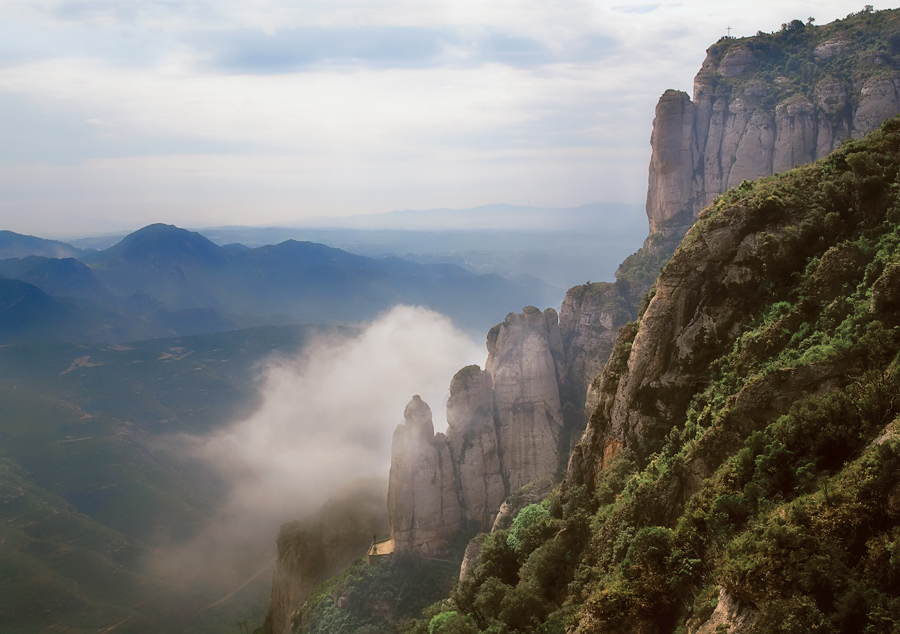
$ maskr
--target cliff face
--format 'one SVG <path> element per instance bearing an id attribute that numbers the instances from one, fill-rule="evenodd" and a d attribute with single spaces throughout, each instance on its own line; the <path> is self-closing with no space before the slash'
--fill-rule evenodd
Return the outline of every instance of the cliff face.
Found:
<path id="1" fill-rule="evenodd" d="M 701 210 L 722 193 L 744 182 L 783 172 L 828 155 L 845 140 L 863 136 L 900 111 L 900 64 L 885 48 L 883 40 L 898 28 L 896 16 L 879 15 L 868 25 L 837 23 L 823 27 L 797 25 L 778 33 L 722 41 L 711 47 L 694 82 L 693 100 L 684 92 L 669 90 L 659 100 L 654 121 L 647 207 L 651 233 L 679 240 Z M 866 28 L 864 38 L 856 31 Z"/>
<path id="2" fill-rule="evenodd" d="M 448 538 L 460 530 L 462 516 L 456 482 L 456 470 L 452 461 L 449 444 L 443 434 L 434 434 L 431 408 L 415 395 L 404 411 L 405 423 L 395 430 L 392 443 L 392 456 L 387 503 L 394 549 L 398 551 L 416 550 L 425 555 L 438 553 Z"/>
<path id="3" fill-rule="evenodd" d="M 460 370 L 452 380 L 447 408 L 447 434 L 434 434 L 430 409 L 416 396 L 406 409 L 406 422 L 395 431 L 392 447 L 392 463 L 388 504 L 395 549 L 430 555 L 440 552 L 464 525 L 483 531 L 490 530 L 507 495 L 535 481 L 557 481 L 566 463 L 570 447 L 580 435 L 586 421 L 582 414 L 586 389 L 595 372 L 595 358 L 611 345 L 611 334 L 629 315 L 617 304 L 607 305 L 587 287 L 572 290 L 560 316 L 552 309 L 525 308 L 522 314 L 512 313 L 489 333 L 487 340 L 488 356 L 484 371 L 473 365 Z"/>
<path id="4" fill-rule="evenodd" d="M 892 579 L 879 572 L 873 545 L 900 523 L 900 468 L 896 459 L 900 446 L 879 450 L 883 438 L 890 438 L 898 415 L 900 328 L 893 298 L 900 297 L 896 177 L 900 163 L 900 124 L 896 118 L 863 142 L 846 144 L 824 161 L 773 180 L 745 184 L 702 212 L 657 281 L 656 292 L 638 325 L 623 330 L 608 363 L 595 384 L 600 398 L 580 445 L 573 453 L 564 487 L 598 496 L 611 506 L 593 542 L 596 548 L 624 529 L 649 531 L 682 546 L 677 565 L 694 557 L 719 587 L 716 609 L 692 613 L 661 603 L 691 593 L 710 593 L 697 581 L 672 575 L 664 592 L 649 588 L 667 575 L 624 567 L 624 590 L 641 595 L 632 606 L 612 589 L 586 604 L 575 632 L 645 631 L 661 622 L 686 624 L 688 631 L 711 632 L 728 622 L 734 632 L 776 631 L 787 618 L 800 619 L 805 607 L 830 631 L 861 631 L 879 619 L 875 603 L 897 595 Z M 628 464 L 639 483 L 610 504 L 607 491 L 614 473 Z M 867 544 L 864 555 L 827 555 L 842 568 L 827 573 L 811 562 L 827 548 L 849 553 L 852 544 Z M 849 585 L 873 598 L 851 616 L 835 607 Z M 860 467 L 879 473 L 862 495 L 853 491 Z M 843 532 L 833 527 L 837 518 L 866 518 L 867 525 Z M 646 599 L 656 603 L 654 609 L 634 608 Z M 800 542 L 781 541 L 788 535 L 804 535 Z M 838 483 L 851 487 L 836 495 Z"/>
<path id="5" fill-rule="evenodd" d="M 598 402 L 561 486 L 504 531 L 482 537 L 467 554 L 466 571 L 452 597 L 455 608 L 474 619 L 481 631 L 504 627 L 525 632 L 564 630 L 573 634 L 642 634 L 674 631 L 746 634 L 794 631 L 889 631 L 900 619 L 897 578 L 890 554 L 900 546 L 900 207 L 900 117 L 860 141 L 850 141 L 821 162 L 732 190 L 701 213 L 657 280 L 655 293 L 640 318 L 621 330 L 610 358 L 594 385 Z"/>
<path id="6" fill-rule="evenodd" d="M 291 630 L 291 613 L 301 605 L 309 592 L 324 580 L 342 570 L 368 548 L 374 535 L 384 537 L 390 528 L 383 502 L 385 493 L 383 485 L 368 482 L 362 484 L 354 491 L 331 501 L 309 520 L 291 522 L 283 525 L 276 540 L 277 552 L 276 569 L 273 578 L 270 606 L 263 628 L 267 634 L 289 634 Z"/>

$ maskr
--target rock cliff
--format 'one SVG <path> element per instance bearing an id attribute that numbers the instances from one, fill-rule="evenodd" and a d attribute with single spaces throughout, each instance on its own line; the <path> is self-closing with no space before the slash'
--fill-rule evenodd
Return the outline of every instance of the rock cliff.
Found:
<path id="1" fill-rule="evenodd" d="M 596 384 L 597 406 L 560 487 L 535 507 L 518 515 L 508 530 L 481 537 L 467 554 L 466 571 L 453 594 L 454 605 L 483 631 L 505 627 L 523 632 L 566 631 L 575 634 L 613 634 L 822 631 L 839 632 L 888 631 L 900 620 L 896 572 L 889 563 L 900 529 L 900 343 L 900 122 L 896 117 L 861 141 L 851 140 L 820 162 L 731 190 L 702 212 L 657 280 L 655 293 L 638 321 L 624 327 Z"/>
<path id="2" fill-rule="evenodd" d="M 425 555 L 438 554 L 449 537 L 460 531 L 462 516 L 456 482 L 456 471 L 446 436 L 434 433 L 431 408 L 417 394 L 406 407 L 404 413 L 405 423 L 397 427 L 393 435 L 389 487 L 387 501 L 394 551 L 415 551 Z"/>
<path id="3" fill-rule="evenodd" d="M 678 241 L 702 209 L 722 193 L 744 182 L 782 172 L 826 156 L 847 138 L 860 138 L 900 111 L 900 62 L 886 50 L 885 43 L 898 28 L 896 16 L 877 14 L 867 24 L 842 21 L 821 27 L 796 22 L 779 32 L 740 39 L 725 38 L 710 48 L 694 83 L 692 100 L 684 91 L 667 90 L 657 104 L 651 140 L 652 152 L 647 203 L 650 232 Z"/>
<path id="4" fill-rule="evenodd" d="M 384 506 L 384 487 L 382 483 L 364 482 L 352 491 L 331 501 L 310 519 L 283 524 L 276 540 L 277 552 L 276 569 L 273 578 L 270 606 L 263 628 L 267 634 L 289 634 L 291 630 L 291 615 L 303 602 L 308 593 L 324 580 L 343 569 L 368 548 L 375 534 L 383 538 L 390 528 Z"/>
<path id="5" fill-rule="evenodd" d="M 512 313 L 487 336 L 488 357 L 483 371 L 477 365 L 461 369 L 451 382 L 447 411 L 447 434 L 434 434 L 429 407 L 416 396 L 406 408 L 406 421 L 395 430 L 392 448 L 392 462 L 388 504 L 395 550 L 431 555 L 440 552 L 450 538 L 465 526 L 482 531 L 490 530 L 505 499 L 511 493 L 535 481 L 557 482 L 565 466 L 571 445 L 579 437 L 587 419 L 582 415 L 585 390 L 594 370 L 592 350 L 610 344 L 604 336 L 605 326 L 614 327 L 623 318 L 620 307 L 608 307 L 585 291 L 564 305 L 562 321 L 555 310 L 526 307 L 521 314 Z"/>
<path id="6" fill-rule="evenodd" d="M 786 428 L 760 435 L 808 399 L 850 390 L 852 402 L 869 397 L 854 388 L 865 383 L 881 346 L 866 341 L 875 316 L 896 334 L 870 335 L 893 354 L 899 347 L 895 314 L 900 302 L 900 271 L 895 252 L 870 237 L 898 218 L 884 184 L 896 178 L 897 125 L 889 124 L 876 149 L 849 144 L 900 111 L 900 12 L 863 13 L 821 28 L 795 21 L 775 33 L 721 41 L 710 48 L 695 81 L 693 94 L 666 90 L 657 106 L 652 135 L 647 206 L 650 234 L 642 249 L 622 263 L 614 283 L 589 283 L 569 291 L 558 313 L 529 307 L 490 330 L 485 370 L 469 365 L 451 381 L 447 434 L 434 434 L 428 407 L 415 397 L 395 435 L 389 503 L 393 538 L 400 549 L 429 554 L 440 552 L 454 532 L 466 527 L 507 529 L 519 507 L 507 500 L 522 485 L 556 481 L 575 441 L 553 520 L 560 523 L 538 558 L 519 571 L 521 593 L 550 579 L 568 581 L 545 589 L 538 606 L 564 598 L 560 588 L 572 581 L 567 601 L 585 608 L 567 632 L 651 631 L 663 621 L 670 632 L 693 600 L 688 631 L 750 631 L 759 618 L 777 623 L 780 597 L 801 591 L 787 584 L 768 596 L 761 588 L 781 583 L 781 573 L 766 569 L 767 579 L 746 577 L 723 546 L 740 531 L 756 531 L 752 540 L 731 542 L 735 554 L 770 536 L 759 528 L 769 522 L 804 522 L 802 530 L 829 536 L 827 521 L 810 527 L 808 517 L 783 509 L 775 520 L 754 498 L 779 468 L 760 444 L 795 443 L 775 457 L 786 463 L 802 455 L 804 440 Z M 837 472 L 818 457 L 809 464 L 791 463 L 790 485 L 771 494 L 773 505 L 817 486 L 810 472 L 826 479 Z M 490 577 L 479 565 L 480 545 L 496 537 L 494 556 L 506 546 L 504 534 L 471 542 L 462 577 L 476 588 Z M 818 159 L 840 149 L 829 161 L 778 181 L 750 182 Z M 826 484 L 822 501 L 804 502 L 827 516 L 857 493 L 830 498 Z M 838 446 L 857 446 L 862 437 L 851 407 L 838 417 L 852 430 Z M 708 591 L 715 570 L 718 602 L 705 609 L 697 597 Z M 883 407 L 881 425 L 896 415 L 897 396 Z M 863 294 L 859 308 L 848 316 L 849 293 Z M 642 560 L 641 543 L 668 557 Z M 886 526 L 900 516 L 885 502 Z M 789 358 L 778 357 L 787 344 L 800 346 Z M 492 617 L 512 620 L 521 615 L 502 610 Z M 881 358 L 875 375 L 885 377 L 887 361 Z M 743 463 L 735 457 L 742 447 L 752 457 Z M 837 334 L 837 323 L 861 319 Z M 576 575 L 574 554 L 586 553 Z M 689 561 L 675 573 L 665 566 Z M 827 335 L 811 333 L 812 322 Z M 608 588 L 599 579 L 618 579 Z M 693 516 L 681 516 L 690 502 Z"/>

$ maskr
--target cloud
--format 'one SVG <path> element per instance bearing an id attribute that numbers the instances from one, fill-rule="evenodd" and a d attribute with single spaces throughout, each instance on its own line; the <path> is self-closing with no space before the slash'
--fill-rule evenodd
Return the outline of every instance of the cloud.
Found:
<path id="1" fill-rule="evenodd" d="M 642 14 L 649 13 L 657 9 L 661 5 L 657 4 L 647 4 L 643 5 L 623 5 L 612 7 L 613 11 L 620 11 L 626 13 L 631 13 Z"/>
<path id="2" fill-rule="evenodd" d="M 283 30 L 270 34 L 254 30 L 245 30 L 214 34 L 211 39 L 211 67 L 237 72 L 287 72 L 329 64 L 338 65 L 360 64 L 381 67 L 397 67 L 412 68 L 437 63 L 454 35 L 448 30 L 401 27 L 375 27 L 371 28 L 310 28 Z"/>
<path id="3" fill-rule="evenodd" d="M 272 546 L 280 523 L 309 516 L 331 498 L 368 479 L 386 483 L 390 464 L 390 446 L 393 429 L 403 421 L 403 409 L 414 394 L 420 394 L 433 408 L 437 430 L 446 427 L 444 413 L 450 379 L 461 366 L 484 361 L 485 350 L 452 326 L 447 318 L 422 308 L 399 305 L 361 330 L 357 336 L 325 338 L 315 341 L 296 359 L 273 359 L 264 369 L 263 404 L 252 417 L 210 437 L 180 439 L 194 457 L 203 461 L 229 485 L 231 495 L 200 535 L 186 544 L 177 544 L 156 554 L 155 567 L 185 579 L 195 574 L 208 581 L 218 579 L 227 585 L 259 567 L 259 557 L 272 557 Z"/>
<path id="4" fill-rule="evenodd" d="M 207 67 L 229 72 L 248 73 L 287 73 L 309 69 L 362 67 L 367 68 L 418 68 L 444 66 L 470 66 L 486 64 L 503 64 L 518 68 L 530 68 L 549 64 L 594 61 L 608 56 L 618 43 L 611 37 L 597 34 L 570 38 L 564 45 L 555 47 L 530 35 L 494 28 L 457 26 L 421 27 L 369 25 L 364 27 L 293 28 L 268 33 L 257 30 L 220 31 L 202 36 L 195 43 L 198 55 L 205 58 Z"/>
<path id="5" fill-rule="evenodd" d="M 761 0 L 757 3 L 682 1 L 623 5 L 621 0 L 495 3 L 478 0 L 311 0 L 296 4 L 278 0 L 156 0 L 141 4 L 108 0 L 6 0 L 0 22 L 0 92 L 21 97 L 0 106 L 11 115 L 3 121 L 13 140 L 3 148 L 0 178 L 0 223 L 31 233 L 44 232 L 66 214 L 127 218 L 143 224 L 163 220 L 184 225 L 301 221 L 304 216 L 379 212 L 402 208 L 466 207 L 498 202 L 561 207 L 600 201 L 637 202 L 645 197 L 651 123 L 658 96 L 669 87 L 689 91 L 706 49 L 732 25 L 737 36 L 776 29 L 783 22 L 810 15 L 810 0 Z M 814 13 L 821 24 L 859 8 L 841 0 L 817 1 Z"/>

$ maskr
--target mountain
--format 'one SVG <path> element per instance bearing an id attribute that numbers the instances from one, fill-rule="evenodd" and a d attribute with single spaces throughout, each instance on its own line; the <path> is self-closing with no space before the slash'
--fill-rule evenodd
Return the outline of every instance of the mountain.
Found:
<path id="1" fill-rule="evenodd" d="M 863 140 L 849 139 L 816 163 L 754 182 L 745 178 L 698 213 L 691 198 L 673 202 L 674 214 L 656 218 L 659 187 L 683 158 L 695 169 L 693 112 L 675 128 L 684 143 L 661 140 L 658 108 L 648 204 L 652 232 L 642 250 L 622 263 L 615 283 L 572 288 L 559 315 L 531 307 L 510 316 L 488 334 L 488 363 L 461 369 L 451 384 L 447 434 L 434 434 L 429 407 L 414 396 L 394 437 L 388 501 L 393 559 L 380 570 L 352 568 L 320 588 L 293 614 L 294 632 L 325 632 L 345 622 L 360 630 L 386 628 L 405 632 L 684 633 L 831 632 L 892 631 L 900 620 L 899 586 L 893 560 L 900 523 L 900 440 L 896 437 L 900 406 L 900 214 L 900 119 L 888 120 Z M 876 59 L 870 51 L 891 45 L 896 11 L 873 14 L 870 7 L 837 24 L 819 28 L 792 21 L 778 33 L 722 45 L 769 51 L 786 66 L 827 62 L 832 49 L 849 56 L 828 71 L 850 73 L 861 86 L 879 86 L 893 71 L 853 65 Z M 373 611 L 374 600 L 398 606 L 403 593 L 373 589 L 374 580 L 396 574 L 407 558 L 463 557 L 458 540 L 474 526 L 485 531 L 466 546 L 457 588 L 412 620 L 399 624 L 388 609 Z M 781 70 L 739 52 L 715 65 L 719 108 L 755 148 L 762 142 L 735 115 L 745 101 L 727 101 L 730 77 Z M 800 156 L 810 140 L 801 133 L 786 141 L 784 126 L 780 142 L 761 156 Z M 872 105 L 872 119 L 851 111 L 846 137 L 858 136 L 888 115 Z M 566 430 L 577 430 L 579 401 L 589 417 L 580 442 L 562 456 Z M 719 155 L 723 164 L 741 166 L 741 143 Z M 810 47 L 808 59 L 782 54 L 799 41 Z M 835 46 L 834 34 L 850 34 L 858 48 Z M 872 88 L 853 104 L 892 103 L 889 98 L 866 102 Z M 799 78 L 821 80 L 811 71 Z"/>
<path id="2" fill-rule="evenodd" d="M 100 281 L 118 296 L 144 291 L 175 309 L 212 308 L 230 313 L 312 323 L 355 323 L 373 317 L 398 303 L 419 304 L 444 313 L 468 329 L 488 322 L 490 315 L 502 314 L 529 298 L 540 297 L 544 289 L 512 282 L 495 275 L 476 275 L 457 266 L 445 264 L 418 264 L 397 258 L 368 258 L 318 244 L 291 240 L 252 249 L 220 247 L 199 234 L 167 225 L 151 225 L 123 239 L 118 245 L 83 258 Z"/>
<path id="3" fill-rule="evenodd" d="M 566 289 L 587 279 L 599 280 L 610 279 L 616 267 L 646 234 L 646 216 L 630 213 L 623 219 L 610 219 L 603 223 L 602 231 L 587 232 L 588 223 L 563 230 L 538 231 L 512 223 L 503 229 L 479 230 L 333 229 L 271 227 L 231 227 L 196 230 L 217 244 L 237 248 L 231 243 L 240 243 L 252 247 L 274 244 L 290 239 L 320 243 L 356 254 L 375 258 L 393 256 L 420 263 L 451 263 L 478 274 L 494 273 L 513 281 L 529 276 L 539 279 L 557 289 Z M 565 290 L 557 290 L 558 300 L 548 303 L 559 304 Z"/>
<path id="4" fill-rule="evenodd" d="M 745 181 L 783 172 L 826 156 L 847 139 L 860 138 L 900 111 L 900 10 L 867 12 L 820 27 L 794 20 L 775 33 L 746 38 L 724 38 L 711 47 L 694 81 L 693 99 L 681 91 L 667 90 L 657 105 L 652 141 L 653 150 L 647 208 L 652 233 L 666 233 L 679 240 L 701 210 L 721 194 Z"/>
<path id="5" fill-rule="evenodd" d="M 220 311 L 209 308 L 170 310 L 152 297 L 138 293 L 125 300 L 111 297 L 102 285 L 95 286 L 92 278 L 76 277 L 70 289 L 66 284 L 66 275 L 56 277 L 52 275 L 36 281 L 67 295 L 82 293 L 101 297 L 104 301 L 52 296 L 36 286 L 18 279 L 0 278 L 0 342 L 47 341 L 89 343 L 114 343 L 166 336 L 219 332 L 236 329 L 254 323 L 252 319 L 225 315 Z M 55 273 L 59 272 L 58 260 L 50 260 L 51 265 L 45 268 Z M 34 269 L 26 269 L 26 273 L 32 273 Z"/>
<path id="6" fill-rule="evenodd" d="M 51 258 L 39 256 L 29 256 L 24 258 L 13 258 L 0 260 L 0 274 L 26 282 L 38 287 L 46 293 L 58 297 L 67 297 L 93 300 L 99 302 L 113 302 L 113 296 L 105 286 L 98 280 L 89 267 L 74 258 Z"/>
<path id="7" fill-rule="evenodd" d="M 79 258 L 84 252 L 66 243 L 24 235 L 5 230 L 0 230 L 0 259 L 15 258 L 24 258 L 30 256 L 41 256 L 51 258 Z"/>
<path id="8" fill-rule="evenodd" d="M 63 300 L 52 297 L 35 286 L 19 280 L 5 278 L 0 280 L 0 331 L 3 341 L 7 342 L 30 338 L 55 340 L 78 339 L 96 334 L 96 330 L 109 327 L 108 316 L 83 310 L 70 300 Z"/>

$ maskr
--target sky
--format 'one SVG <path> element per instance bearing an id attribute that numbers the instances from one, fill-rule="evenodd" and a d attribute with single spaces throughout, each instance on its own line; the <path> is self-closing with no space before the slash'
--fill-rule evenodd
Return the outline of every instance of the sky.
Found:
<path id="1" fill-rule="evenodd" d="M 583 0 L 0 0 L 0 228 L 49 237 L 71 237 L 165 222 L 190 227 L 231 225 L 302 224 L 304 219 L 407 209 L 463 208 L 496 203 L 559 207 L 606 201 L 642 205 L 646 195 L 650 134 L 656 100 L 668 87 L 690 92 L 706 48 L 727 32 L 739 36 L 777 30 L 784 21 L 814 17 L 820 25 L 861 9 L 863 3 L 826 0 L 636 2 Z"/>

